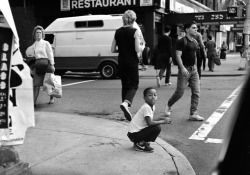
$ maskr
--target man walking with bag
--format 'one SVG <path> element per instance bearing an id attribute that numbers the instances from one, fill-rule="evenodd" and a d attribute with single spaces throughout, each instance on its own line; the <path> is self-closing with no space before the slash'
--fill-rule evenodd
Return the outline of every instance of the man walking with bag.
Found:
<path id="1" fill-rule="evenodd" d="M 192 93 L 191 98 L 191 104 L 190 111 L 189 120 L 194 121 L 202 121 L 205 119 L 197 114 L 198 106 L 200 98 L 200 92 L 199 77 L 196 66 L 197 64 L 196 52 L 198 48 L 198 44 L 194 37 L 197 33 L 197 26 L 195 22 L 191 22 L 193 23 L 188 23 L 184 25 L 184 31 L 186 32 L 186 36 L 177 41 L 176 46 L 176 62 L 177 60 L 179 70 L 178 71 L 177 86 L 175 91 L 171 98 L 169 100 L 166 106 L 165 110 L 165 114 L 170 117 L 171 112 L 171 108 L 173 105 L 175 103 L 181 98 L 184 93 L 184 91 L 187 86 L 188 83 L 189 85 Z"/>

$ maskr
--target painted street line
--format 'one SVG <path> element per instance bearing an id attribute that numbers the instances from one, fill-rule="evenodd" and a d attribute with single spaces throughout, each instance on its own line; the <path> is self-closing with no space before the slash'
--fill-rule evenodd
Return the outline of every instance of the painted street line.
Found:
<path id="1" fill-rule="evenodd" d="M 209 138 L 205 140 L 205 143 L 223 143 L 223 139 L 217 139 Z"/>
<path id="2" fill-rule="evenodd" d="M 64 87 L 78 84 L 90 82 L 94 81 L 96 80 L 88 80 L 86 81 L 82 81 L 68 84 L 62 85 L 62 87 Z"/>
<path id="3" fill-rule="evenodd" d="M 200 128 L 197 129 L 189 139 L 200 140 L 205 140 L 205 139 L 209 133 L 220 119 L 221 119 L 224 114 L 233 102 L 239 94 L 241 89 L 242 85 L 241 85 L 237 87 L 231 94 L 216 110 L 200 127 Z"/>

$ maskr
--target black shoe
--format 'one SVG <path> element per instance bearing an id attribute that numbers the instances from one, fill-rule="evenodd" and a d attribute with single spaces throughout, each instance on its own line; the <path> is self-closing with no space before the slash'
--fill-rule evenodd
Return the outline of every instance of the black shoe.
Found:
<path id="1" fill-rule="evenodd" d="M 152 148 L 150 146 L 146 146 L 146 144 L 140 145 L 139 143 L 135 143 L 134 148 L 136 151 L 146 152 L 151 153 L 153 152 Z"/>
<path id="2" fill-rule="evenodd" d="M 148 142 L 146 142 L 145 145 L 146 146 L 148 150 L 152 150 L 153 152 L 154 148 L 150 147 L 150 143 Z"/>

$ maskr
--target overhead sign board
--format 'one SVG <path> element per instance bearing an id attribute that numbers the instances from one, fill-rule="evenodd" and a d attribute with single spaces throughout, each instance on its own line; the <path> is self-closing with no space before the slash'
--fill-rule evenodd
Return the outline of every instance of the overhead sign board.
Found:
<path id="1" fill-rule="evenodd" d="M 169 14 L 165 16 L 165 22 L 170 25 L 173 24 L 183 24 L 189 22 L 195 21 L 198 23 L 204 23 L 219 22 L 217 23 L 224 22 L 228 22 L 233 21 L 240 22 L 238 21 L 243 21 L 246 19 L 243 17 L 228 17 L 227 12 L 228 11 L 218 11 L 214 12 L 209 12 L 195 13 Z"/>
<path id="2" fill-rule="evenodd" d="M 237 7 L 228 7 L 227 10 L 227 15 L 230 17 L 237 17 Z"/>
<path id="3" fill-rule="evenodd" d="M 230 31 L 235 32 L 241 32 L 242 34 L 243 30 L 243 27 L 231 27 Z"/>
<path id="4" fill-rule="evenodd" d="M 153 6 L 153 0 L 60 0 L 60 10 L 63 11 L 72 11 L 84 9 L 86 10 L 90 9 L 99 8 L 97 9 L 104 8 L 116 8 L 127 7 L 125 8 L 132 7 L 138 7 Z M 165 8 L 165 1 L 161 0 L 160 2 L 163 7 L 161 8 Z"/>

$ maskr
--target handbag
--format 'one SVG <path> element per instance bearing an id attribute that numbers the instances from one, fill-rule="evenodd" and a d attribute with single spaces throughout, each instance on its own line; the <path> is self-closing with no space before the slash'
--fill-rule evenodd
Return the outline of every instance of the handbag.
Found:
<path id="1" fill-rule="evenodd" d="M 61 76 L 53 74 L 54 73 L 46 73 L 44 78 L 43 85 L 43 90 L 47 95 L 52 96 L 58 98 L 62 98 L 62 89 L 61 80 Z"/>
<path id="2" fill-rule="evenodd" d="M 241 56 L 241 58 L 247 58 L 247 52 L 245 51 L 244 50 Z"/>
<path id="3" fill-rule="evenodd" d="M 49 64 L 49 60 L 46 58 L 38 58 L 40 59 L 36 59 L 35 65 L 34 65 L 36 72 L 38 75 L 45 74 L 47 71 Z"/>
<path id="4" fill-rule="evenodd" d="M 214 63 L 218 66 L 222 64 L 221 63 L 220 59 L 218 55 L 216 55 L 214 59 Z"/>

